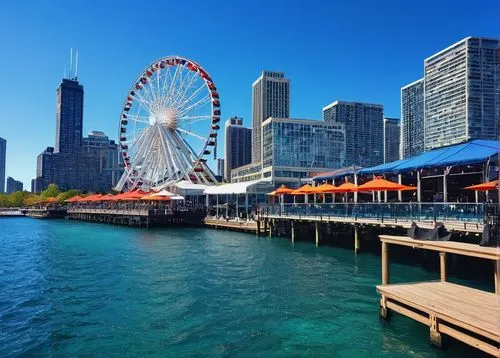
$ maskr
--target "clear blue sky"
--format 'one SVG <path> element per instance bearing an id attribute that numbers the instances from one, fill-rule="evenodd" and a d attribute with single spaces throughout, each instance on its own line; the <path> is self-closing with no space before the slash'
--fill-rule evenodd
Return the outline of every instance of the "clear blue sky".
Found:
<path id="1" fill-rule="evenodd" d="M 147 64 L 166 55 L 182 55 L 198 62 L 208 70 L 219 88 L 223 118 L 235 115 L 242 116 L 247 126 L 251 125 L 251 85 L 263 69 L 283 71 L 291 81 L 291 117 L 321 119 L 321 108 L 337 99 L 383 103 L 386 117 L 400 117 L 400 87 L 422 77 L 424 58 L 467 36 L 500 37 L 499 0 L 454 1 L 450 0 L 388 1 L 360 0 L 338 1 L 184 1 L 62 1 L 58 0 L 38 1 L 1 0 L 0 5 L 0 77 L 2 81 L 0 100 L 0 136 L 7 139 L 7 174 L 23 181 L 28 190 L 36 169 L 36 157 L 45 147 L 54 145 L 56 90 L 63 75 L 64 67 L 68 68 L 70 47 L 80 51 L 79 78 L 85 89 L 84 132 L 101 129 L 113 138 L 117 138 L 118 118 L 125 94 L 132 82 Z"/>

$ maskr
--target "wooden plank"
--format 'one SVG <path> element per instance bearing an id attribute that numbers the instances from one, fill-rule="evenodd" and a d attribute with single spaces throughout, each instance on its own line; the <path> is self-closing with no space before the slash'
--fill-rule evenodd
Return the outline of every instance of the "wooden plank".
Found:
<path id="1" fill-rule="evenodd" d="M 498 323 L 498 317 L 500 317 L 500 306 L 497 295 L 479 290 L 446 282 L 425 282 L 409 284 L 385 285 L 378 285 L 376 290 L 390 300 L 397 301 L 409 306 L 430 314 L 435 314 L 438 318 L 486 337 L 500 343 L 500 326 Z"/>
<path id="2" fill-rule="evenodd" d="M 428 326 L 430 325 L 429 318 L 408 309 L 400 305 L 393 301 L 388 301 L 386 304 L 388 308 L 394 311 L 404 315 L 415 320 Z"/>
<path id="3" fill-rule="evenodd" d="M 416 240 L 406 236 L 380 235 L 379 237 L 381 241 L 386 243 L 417 248 L 425 249 L 433 251 L 438 251 L 463 255 L 494 260 L 500 260 L 500 248 L 488 247 L 483 247 L 475 244 L 445 241 L 432 241 Z"/>
<path id="4" fill-rule="evenodd" d="M 495 357 L 500 357 L 500 349 L 490 344 L 459 331 L 452 328 L 443 323 L 439 323 L 439 328 L 438 328 L 440 332 L 454 338 L 467 344 L 483 351 Z"/>

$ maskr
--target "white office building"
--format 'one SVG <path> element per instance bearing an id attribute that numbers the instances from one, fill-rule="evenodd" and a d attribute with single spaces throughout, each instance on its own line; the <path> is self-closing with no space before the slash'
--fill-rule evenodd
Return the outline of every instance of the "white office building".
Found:
<path id="1" fill-rule="evenodd" d="M 263 71 L 260 77 L 252 84 L 252 162 L 259 162 L 263 159 L 261 151 L 262 147 L 262 140 L 261 125 L 268 117 L 283 118 L 288 118 L 290 111 L 290 81 L 284 77 L 284 72 Z"/>
<path id="2" fill-rule="evenodd" d="M 499 139 L 500 71 L 499 40 L 473 37 L 468 37 L 433 55 L 424 61 L 424 106 L 425 116 L 424 145 L 426 150 L 454 144 L 476 138 L 489 139 Z"/>

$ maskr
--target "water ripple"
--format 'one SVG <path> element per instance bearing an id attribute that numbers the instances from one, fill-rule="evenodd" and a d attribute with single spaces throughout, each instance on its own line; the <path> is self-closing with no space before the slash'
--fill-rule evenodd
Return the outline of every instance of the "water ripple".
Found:
<path id="1" fill-rule="evenodd" d="M 261 238 L 239 233 L 198 229 L 164 229 L 148 230 L 64 221 L 49 221 L 13 218 L 0 220 L 0 356 L 169 356 L 266 356 L 280 357 L 291 356 L 416 356 L 420 357 L 453 356 L 470 356 L 477 353 L 458 345 L 442 352 L 429 348 L 427 328 L 402 317 L 395 317 L 390 325 L 381 325 L 378 319 L 378 300 L 374 287 L 379 281 L 380 265 L 378 257 L 367 254 L 356 256 L 349 250 L 325 247 L 317 249 L 311 244 L 299 243 L 292 246 L 288 240 Z M 422 271 L 413 267 L 404 267 L 405 280 L 424 279 Z"/>

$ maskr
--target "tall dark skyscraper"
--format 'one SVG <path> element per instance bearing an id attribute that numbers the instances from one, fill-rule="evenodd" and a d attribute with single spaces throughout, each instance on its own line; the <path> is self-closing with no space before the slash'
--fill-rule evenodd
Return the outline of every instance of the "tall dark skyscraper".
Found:
<path id="1" fill-rule="evenodd" d="M 6 145 L 7 141 L 4 139 L 0 137 L 0 193 L 3 193 L 5 190 L 5 177 L 6 171 L 5 173 L 6 167 Z"/>
<path id="2" fill-rule="evenodd" d="M 82 142 L 83 107 L 84 90 L 75 77 L 71 79 L 63 79 L 57 91 L 56 127 L 56 134 L 55 153 L 70 153 L 80 149 Z"/>
<path id="3" fill-rule="evenodd" d="M 252 130 L 248 128 L 243 127 L 243 119 L 238 117 L 234 117 L 227 120 L 225 124 L 225 138 L 224 161 L 224 179 L 229 182 L 231 181 L 231 170 L 238 167 L 251 163 L 252 147 Z"/>
<path id="4" fill-rule="evenodd" d="M 33 185 L 33 191 L 39 192 L 45 189 L 49 184 L 54 183 L 62 190 L 75 189 L 86 191 L 104 192 L 109 190 L 115 185 L 123 170 L 120 166 L 117 145 L 103 133 L 97 131 L 91 132 L 87 138 L 82 138 L 83 112 L 83 102 L 84 90 L 77 80 L 76 71 L 74 77 L 70 70 L 70 78 L 64 78 L 57 90 L 56 131 L 56 138 L 55 147 L 49 147 L 37 157 L 37 175 Z"/>

